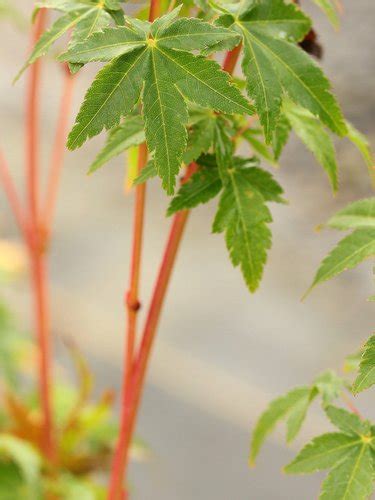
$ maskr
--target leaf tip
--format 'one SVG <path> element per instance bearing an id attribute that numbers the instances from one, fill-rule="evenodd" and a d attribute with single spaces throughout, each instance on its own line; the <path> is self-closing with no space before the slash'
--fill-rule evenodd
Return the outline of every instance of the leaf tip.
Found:
<path id="1" fill-rule="evenodd" d="M 304 302 L 306 299 L 308 297 L 315 286 L 315 281 L 305 292 L 302 296 L 300 300 L 302 302 Z"/>
<path id="2" fill-rule="evenodd" d="M 12 81 L 12 85 L 15 85 L 18 81 L 25 71 L 27 69 L 28 65 L 27 64 L 22 67 L 13 79 Z"/>

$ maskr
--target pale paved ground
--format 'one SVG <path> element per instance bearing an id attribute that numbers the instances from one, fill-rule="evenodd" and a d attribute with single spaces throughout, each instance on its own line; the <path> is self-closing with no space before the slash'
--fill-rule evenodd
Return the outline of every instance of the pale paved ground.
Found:
<path id="1" fill-rule="evenodd" d="M 364 164 L 348 142 L 338 144 L 342 188 L 336 198 L 332 197 L 323 172 L 294 138 L 282 158 L 282 167 L 276 174 L 285 189 L 290 206 L 274 207 L 274 243 L 261 289 L 255 296 L 248 296 L 238 271 L 231 269 L 221 236 L 210 235 L 210 224 L 214 210 L 213 205 L 197 209 L 191 218 L 170 291 L 153 360 L 138 430 L 154 451 L 154 459 L 145 466 L 135 466 L 132 470 L 135 500 L 300 500 L 316 498 L 320 478 L 287 478 L 279 470 L 292 454 L 284 445 L 279 435 L 267 445 L 255 471 L 247 468 L 246 462 L 250 429 L 256 417 L 269 399 L 294 385 L 308 382 L 316 373 L 328 367 L 339 367 L 345 354 L 355 349 L 369 334 L 374 324 L 373 307 L 364 300 L 373 293 L 370 263 L 317 289 L 303 305 L 299 300 L 308 285 L 319 261 L 340 235 L 327 232 L 316 234 L 314 227 L 347 202 L 371 194 Z M 90 358 L 100 387 L 119 386 L 123 325 L 122 294 L 127 277 L 132 199 L 123 197 L 120 187 L 123 171 L 120 159 L 90 178 L 85 176 L 86 167 L 100 147 L 100 138 L 77 152 L 67 154 L 51 258 L 53 325 L 56 335 L 72 335 Z M 375 4 L 372 0 L 347 1 L 342 33 L 336 35 L 318 13 L 316 19 L 326 51 L 324 65 L 345 108 L 347 116 L 375 142 L 375 113 L 374 80 L 375 68 L 373 28 Z M 20 180 L 22 160 L 22 122 L 23 82 L 12 88 L 9 82 L 23 60 L 27 38 L 2 25 L 0 52 L 3 70 L 0 77 L 1 140 Z M 165 198 L 156 184 L 149 190 L 145 260 L 142 294 L 147 302 L 168 226 L 163 217 Z M 44 81 L 45 105 L 43 109 L 43 152 L 48 155 L 57 103 L 61 86 L 58 69 L 50 62 L 48 76 Z M 21 284 L 11 293 L 14 303 L 28 322 L 27 287 Z M 316 407 L 305 428 L 304 436 L 323 430 L 326 426 Z M 15 238 L 15 229 L 2 200 L 1 233 Z M 78 103 L 92 76 L 90 70 L 80 76 L 75 98 Z M 359 404 L 371 416 L 369 397 L 359 398 Z M 15 3 L 26 9 L 26 1 Z"/>

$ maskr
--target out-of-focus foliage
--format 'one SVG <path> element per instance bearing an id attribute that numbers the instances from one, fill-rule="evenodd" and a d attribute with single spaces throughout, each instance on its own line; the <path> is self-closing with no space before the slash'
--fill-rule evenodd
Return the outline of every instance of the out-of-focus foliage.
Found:
<path id="1" fill-rule="evenodd" d="M 14 319 L 5 305 L 0 303 L 0 368 L 2 380 L 0 398 L 0 500 L 24 499 L 29 500 L 39 500 L 53 494 L 55 499 L 68 500 L 97 500 L 105 497 L 105 490 L 98 482 L 98 474 L 108 468 L 118 430 L 113 417 L 114 394 L 108 390 L 93 400 L 93 376 L 86 362 L 73 343 L 67 345 L 76 373 L 76 382 L 58 381 L 52 389 L 53 397 L 53 414 L 58 438 L 56 464 L 51 464 L 46 461 L 41 451 L 42 425 L 38 396 L 30 387 L 29 381 L 31 369 L 35 363 L 35 354 L 33 344 L 17 330 Z M 147 447 L 142 441 L 135 439 L 131 452 L 132 459 L 145 460 L 149 454 Z"/>

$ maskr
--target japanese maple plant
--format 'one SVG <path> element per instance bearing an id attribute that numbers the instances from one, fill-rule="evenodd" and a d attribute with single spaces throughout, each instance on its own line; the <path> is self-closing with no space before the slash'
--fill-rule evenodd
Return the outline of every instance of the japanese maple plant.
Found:
<path id="1" fill-rule="evenodd" d="M 131 148 L 130 180 L 134 191 L 134 222 L 129 281 L 125 295 L 126 316 L 124 365 L 119 428 L 108 485 L 108 499 L 117 500 L 128 498 L 127 468 L 132 440 L 152 347 L 170 279 L 190 211 L 199 204 L 219 200 L 211 231 L 223 234 L 232 264 L 240 269 L 250 293 L 258 289 L 271 245 L 271 203 L 285 203 L 282 187 L 263 164 L 277 164 L 292 129 L 313 154 L 324 170 L 335 193 L 338 188 L 338 169 L 332 135 L 350 139 L 360 150 L 373 177 L 373 160 L 365 137 L 347 121 L 317 60 L 322 52 L 311 20 L 296 0 L 243 0 L 239 2 L 220 2 L 212 0 L 153 0 L 142 8 L 116 0 L 42 0 L 36 3 L 33 15 L 33 49 L 16 80 L 27 70 L 26 147 L 25 175 L 27 190 L 26 207 L 18 197 L 4 155 L 0 156 L 0 177 L 29 252 L 35 304 L 35 332 L 39 351 L 38 378 L 41 425 L 38 446 L 51 465 L 58 469 L 61 456 L 51 394 L 53 383 L 48 298 L 47 252 L 50 242 L 53 215 L 67 131 L 68 116 L 75 77 L 91 62 L 105 63 L 87 91 L 66 144 L 73 151 L 106 129 L 108 140 L 88 170 L 93 173 L 116 156 Z M 360 373 L 353 385 L 331 371 L 319 376 L 311 385 L 300 387 L 270 404 L 254 429 L 250 459 L 253 463 L 264 440 L 279 420 L 287 418 L 288 442 L 297 435 L 311 402 L 320 395 L 326 415 L 340 431 L 318 437 L 286 468 L 287 472 L 299 473 L 331 468 L 322 488 L 321 499 L 365 499 L 371 495 L 375 452 L 374 426 L 360 416 L 346 392 L 363 390 L 375 383 L 374 340 L 372 336 L 358 361 Z M 156 177 L 165 193 L 171 197 L 167 215 L 173 219 L 143 327 L 139 325 L 141 267 L 147 182 Z M 375 200 L 370 198 L 353 204 L 329 220 L 328 226 L 344 230 L 354 229 L 322 263 L 313 286 L 375 254 Z M 69 42 L 56 58 L 62 67 L 65 82 L 46 192 L 41 194 L 39 156 L 40 59 L 66 34 Z M 314 0 L 337 28 L 340 3 L 334 0 Z M 332 405 L 334 399 L 344 394 L 350 411 Z"/>

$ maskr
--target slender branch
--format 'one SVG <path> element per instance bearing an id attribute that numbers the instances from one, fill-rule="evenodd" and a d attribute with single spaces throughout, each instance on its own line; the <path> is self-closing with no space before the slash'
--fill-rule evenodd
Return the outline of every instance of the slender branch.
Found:
<path id="1" fill-rule="evenodd" d="M 125 297 L 125 304 L 127 311 L 126 346 L 125 353 L 125 370 L 122 391 L 122 395 L 119 436 L 112 467 L 109 494 L 109 499 L 118 499 L 123 496 L 122 487 L 126 458 L 127 449 L 125 445 L 127 433 L 127 422 L 129 418 L 129 400 L 131 391 L 132 371 L 134 353 L 136 337 L 136 332 L 138 312 L 140 308 L 139 293 L 141 258 L 143 242 L 146 182 L 136 187 L 133 229 L 133 244 L 130 271 L 130 285 Z M 138 149 L 138 174 L 147 162 L 147 147 L 144 142 Z"/>
<path id="2" fill-rule="evenodd" d="M 27 91 L 26 114 L 26 166 L 27 188 L 28 203 L 30 212 L 31 223 L 35 230 L 38 224 L 38 182 L 39 140 L 39 108 L 40 86 L 40 74 L 41 62 L 39 58 L 31 67 L 29 77 Z M 47 14 L 46 9 L 41 9 L 36 20 L 32 36 L 32 43 L 35 44 L 44 30 L 46 24 Z"/>
<path id="3" fill-rule="evenodd" d="M 47 181 L 46 196 L 44 205 L 41 212 L 43 217 L 42 228 L 45 232 L 46 240 L 51 230 L 53 217 L 56 203 L 58 187 L 63 163 L 65 148 L 65 143 L 69 118 L 69 113 L 71 106 L 75 79 L 70 73 L 68 67 L 64 65 L 64 85 L 61 99 L 54 143 L 53 145 L 50 165 L 49 176 Z"/>
<path id="4" fill-rule="evenodd" d="M 27 193 L 30 222 L 31 238 L 29 248 L 34 300 L 35 322 L 35 329 L 38 346 L 39 361 L 38 365 L 39 373 L 39 394 L 43 420 L 42 447 L 47 458 L 53 463 L 55 456 L 55 447 L 52 416 L 51 387 L 52 383 L 50 336 L 50 328 L 48 314 L 47 274 L 46 257 L 45 257 L 39 222 L 39 142 L 39 106 L 40 84 L 40 61 L 38 60 L 31 66 L 27 90 L 26 117 L 26 165 Z M 34 29 L 32 38 L 33 44 L 38 40 L 46 25 L 46 10 L 42 9 L 39 13 Z"/>
<path id="5" fill-rule="evenodd" d="M 128 451 L 130 444 L 136 417 L 138 410 L 144 382 L 147 366 L 161 313 L 164 301 L 177 255 L 189 214 L 189 210 L 185 210 L 177 213 L 174 217 L 165 249 L 148 312 L 138 356 L 133 365 L 131 393 L 128 397 L 126 402 L 128 406 L 127 411 L 128 418 L 126 424 L 124 447 Z M 192 175 L 197 171 L 197 164 L 191 163 L 188 167 L 182 183 L 187 182 Z M 124 472 L 126 472 L 128 457 L 128 453 L 126 453 L 126 459 L 124 465 Z"/>
<path id="6" fill-rule="evenodd" d="M 43 418 L 42 448 L 47 458 L 52 462 L 55 460 L 55 447 L 53 431 L 52 411 L 51 407 L 52 367 L 50 339 L 49 307 L 48 303 L 47 274 L 46 255 L 32 251 L 30 257 L 34 300 L 35 320 L 35 329 L 37 337 L 38 348 L 39 389 L 41 406 Z"/>
<path id="7" fill-rule="evenodd" d="M 9 204 L 13 213 L 19 228 L 25 241 L 25 242 L 29 243 L 30 240 L 29 227 L 28 221 L 25 214 L 20 202 L 11 176 L 9 167 L 4 156 L 0 150 L 0 178 L 3 185 L 4 191 L 8 199 Z"/>
<path id="8" fill-rule="evenodd" d="M 143 241 L 145 204 L 146 190 L 146 182 L 136 187 L 135 200 L 133 238 L 133 244 L 130 275 L 130 287 L 125 299 L 128 314 L 127 337 L 126 364 L 126 388 L 128 388 L 130 383 L 135 343 L 136 327 L 138 312 L 140 308 L 139 293 L 140 272 Z M 138 155 L 138 175 L 146 164 L 147 160 L 147 147 L 145 143 L 139 146 Z"/>

